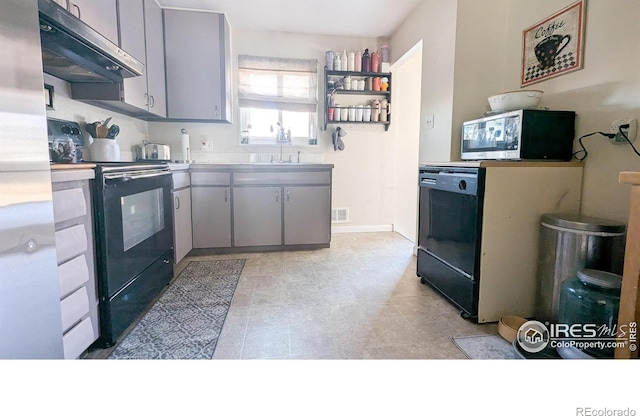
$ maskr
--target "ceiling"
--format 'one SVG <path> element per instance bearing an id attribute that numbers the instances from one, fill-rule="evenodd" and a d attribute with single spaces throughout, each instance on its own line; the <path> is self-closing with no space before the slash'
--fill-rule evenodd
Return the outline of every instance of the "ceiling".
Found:
<path id="1" fill-rule="evenodd" d="M 246 29 L 332 35 L 366 37 L 389 37 L 422 0 L 254 0 L 157 0 L 161 7 L 167 7 L 203 10 L 225 13 L 232 27 Z"/>

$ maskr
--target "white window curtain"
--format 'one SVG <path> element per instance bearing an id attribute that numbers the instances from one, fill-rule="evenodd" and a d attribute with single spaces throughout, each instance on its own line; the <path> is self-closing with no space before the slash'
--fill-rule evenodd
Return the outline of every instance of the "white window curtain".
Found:
<path id="1" fill-rule="evenodd" d="M 240 55 L 238 59 L 238 96 L 240 108 L 258 108 L 275 110 L 313 113 L 317 112 L 317 73 L 318 61 L 313 59 L 301 59 Z"/>

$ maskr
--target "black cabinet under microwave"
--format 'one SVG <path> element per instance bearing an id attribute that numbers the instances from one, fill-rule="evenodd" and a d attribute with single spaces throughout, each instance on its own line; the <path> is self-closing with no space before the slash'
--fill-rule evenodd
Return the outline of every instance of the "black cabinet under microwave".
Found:
<path id="1" fill-rule="evenodd" d="M 462 126 L 461 149 L 461 160 L 470 160 L 499 159 L 514 160 L 541 160 L 570 161 L 573 153 L 573 142 L 575 134 L 575 121 L 576 113 L 572 111 L 560 111 L 537 109 L 523 109 L 503 113 L 465 122 Z"/>

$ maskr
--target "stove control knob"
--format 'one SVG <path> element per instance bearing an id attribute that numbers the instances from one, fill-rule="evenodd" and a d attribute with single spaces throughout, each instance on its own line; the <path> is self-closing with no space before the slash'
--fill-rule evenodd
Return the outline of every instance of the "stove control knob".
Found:
<path id="1" fill-rule="evenodd" d="M 467 184 L 465 180 L 461 180 L 458 184 L 459 189 L 462 190 L 466 190 L 467 186 Z"/>

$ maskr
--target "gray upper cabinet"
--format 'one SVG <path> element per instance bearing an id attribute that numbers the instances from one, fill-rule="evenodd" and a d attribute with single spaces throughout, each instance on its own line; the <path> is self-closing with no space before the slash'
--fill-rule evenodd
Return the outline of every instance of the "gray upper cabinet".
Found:
<path id="1" fill-rule="evenodd" d="M 115 44 L 118 44 L 118 22 L 116 0 L 72 0 L 68 2 L 70 12 L 91 27 L 111 41 Z M 66 1 L 60 2 L 66 6 Z"/>
<path id="2" fill-rule="evenodd" d="M 149 112 L 162 117 L 166 116 L 165 64 L 162 10 L 158 5 L 155 0 L 144 0 L 145 23 L 146 55 L 147 70 L 148 108 Z"/>
<path id="3" fill-rule="evenodd" d="M 122 87 L 122 100 L 127 103 L 141 109 L 146 109 L 148 105 L 147 80 L 148 66 L 146 62 L 145 29 L 145 20 L 143 2 L 142 0 L 128 0 L 119 2 L 120 47 L 136 58 L 145 65 L 145 75 L 137 77 L 129 78 L 124 79 Z"/>
<path id="4" fill-rule="evenodd" d="M 167 119 L 231 122 L 230 41 L 228 23 L 224 14 L 166 9 L 163 11 L 164 21 L 165 57 L 167 104 Z"/>
<path id="5" fill-rule="evenodd" d="M 119 46 L 140 61 L 145 64 L 145 73 L 138 77 L 127 78 L 121 83 L 71 83 L 71 98 L 118 111 L 136 117 L 147 119 L 166 116 L 165 68 L 164 63 L 164 48 L 162 24 L 162 11 L 154 0 L 118 0 Z"/>

